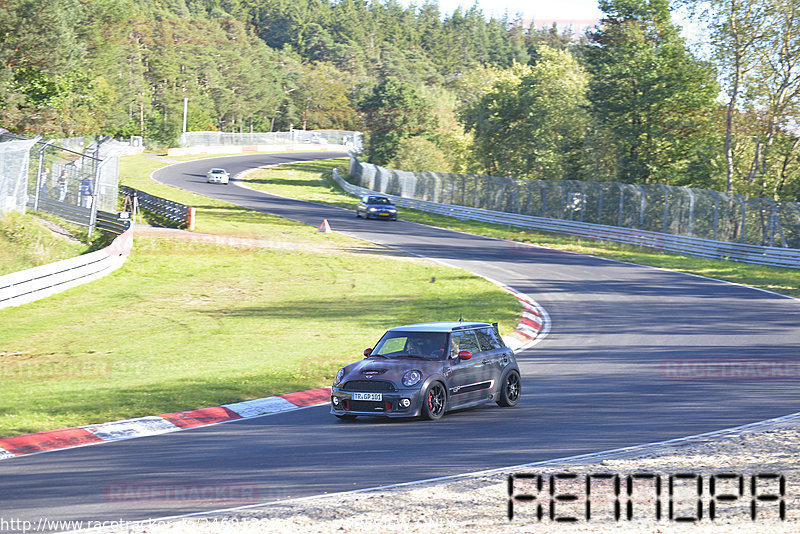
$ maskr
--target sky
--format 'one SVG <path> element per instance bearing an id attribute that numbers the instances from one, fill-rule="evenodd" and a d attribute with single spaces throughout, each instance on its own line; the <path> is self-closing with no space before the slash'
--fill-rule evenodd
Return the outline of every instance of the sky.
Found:
<path id="1" fill-rule="evenodd" d="M 520 12 L 526 20 L 534 19 L 537 25 L 548 25 L 556 20 L 560 25 L 593 25 L 600 19 L 602 14 L 598 7 L 598 0 L 477 0 L 478 5 L 485 14 L 501 18 L 507 11 L 511 19 Z M 465 9 L 472 7 L 476 0 L 437 0 L 442 13 L 451 13 L 459 6 Z M 405 5 L 413 3 L 409 0 L 404 0 Z M 418 0 L 416 5 L 420 5 L 424 2 Z"/>
<path id="2" fill-rule="evenodd" d="M 526 27 L 531 20 L 539 27 L 551 26 L 554 21 L 561 27 L 565 28 L 571 26 L 574 33 L 579 35 L 584 29 L 594 27 L 604 15 L 598 6 L 598 0 L 437 0 L 442 14 L 450 14 L 459 6 L 466 10 L 477 3 L 485 15 L 500 18 L 507 13 L 512 20 L 517 14 L 521 14 Z M 691 42 L 697 41 L 701 32 L 697 25 L 679 12 L 673 14 L 673 21 L 682 27 L 684 36 Z M 425 0 L 400 0 L 401 4 L 406 5 L 414 4 L 422 5 Z"/>

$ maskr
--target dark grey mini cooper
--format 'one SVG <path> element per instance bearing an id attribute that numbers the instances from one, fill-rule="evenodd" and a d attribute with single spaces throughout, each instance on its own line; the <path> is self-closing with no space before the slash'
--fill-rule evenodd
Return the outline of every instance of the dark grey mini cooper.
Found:
<path id="1" fill-rule="evenodd" d="M 416 324 L 392 328 L 386 332 L 374 348 L 365 350 L 363 360 L 350 364 L 339 370 L 334 380 L 331 393 L 331 413 L 342 419 L 353 419 L 357 416 L 420 417 L 438 420 L 446 411 L 469 407 L 493 400 L 501 406 L 515 406 L 519 400 L 521 391 L 520 373 L 513 351 L 504 345 L 495 324 L 459 321 Z"/>

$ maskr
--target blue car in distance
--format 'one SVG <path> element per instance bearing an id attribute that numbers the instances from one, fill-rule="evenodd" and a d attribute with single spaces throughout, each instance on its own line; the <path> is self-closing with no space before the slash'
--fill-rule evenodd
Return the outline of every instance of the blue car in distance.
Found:
<path id="1" fill-rule="evenodd" d="M 356 216 L 361 217 L 378 219 L 397 220 L 397 209 L 386 196 L 364 195 L 356 208 Z"/>

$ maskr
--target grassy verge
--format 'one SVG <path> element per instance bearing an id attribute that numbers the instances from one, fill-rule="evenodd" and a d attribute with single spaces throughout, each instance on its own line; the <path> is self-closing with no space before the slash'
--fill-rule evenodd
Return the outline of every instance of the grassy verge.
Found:
<path id="1" fill-rule="evenodd" d="M 88 249 L 89 245 L 74 242 L 58 236 L 49 230 L 40 220 L 33 216 L 14 213 L 0 217 L 0 275 L 16 272 L 37 266 L 80 255 Z"/>
<path id="2" fill-rule="evenodd" d="M 463 317 L 499 321 L 503 334 L 515 328 L 519 312 L 517 300 L 489 283 L 465 272 L 406 257 L 382 255 L 383 249 L 337 234 L 319 234 L 314 228 L 202 198 L 196 204 L 203 230 L 215 234 L 234 227 L 238 235 L 255 236 L 276 244 L 291 240 L 293 248 L 249 248 L 191 243 L 166 237 L 136 236 L 133 254 L 123 268 L 102 279 L 26 306 L 0 310 L 0 437 L 223 404 L 328 385 L 339 366 L 356 359 L 389 327 L 405 323 Z M 191 194 L 165 187 L 162 196 L 181 201 Z M 149 192 L 164 186 L 142 186 Z"/>
<path id="3" fill-rule="evenodd" d="M 660 252 L 656 250 L 551 233 L 526 230 L 508 226 L 461 220 L 409 209 L 401 209 L 400 215 L 402 219 L 434 226 L 541 246 L 587 254 L 634 263 L 701 275 L 769 290 L 791 296 L 800 297 L 800 270 L 750 265 L 727 261 L 708 260 Z M 331 178 L 332 167 L 346 166 L 347 159 L 313 162 L 315 168 L 325 170 L 322 176 L 305 172 L 304 167 L 309 163 L 300 163 L 259 170 L 246 176 L 248 183 L 254 188 L 299 199 L 325 203 L 348 208 L 354 208 L 357 200 L 340 189 Z"/>

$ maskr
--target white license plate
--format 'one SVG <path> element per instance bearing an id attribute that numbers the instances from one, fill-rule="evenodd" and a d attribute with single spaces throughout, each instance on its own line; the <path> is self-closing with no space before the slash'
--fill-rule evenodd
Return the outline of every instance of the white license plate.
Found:
<path id="1" fill-rule="evenodd" d="M 359 401 L 382 401 L 382 393 L 353 393 L 352 399 Z"/>

